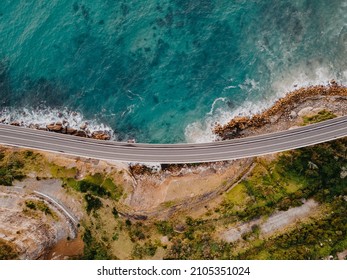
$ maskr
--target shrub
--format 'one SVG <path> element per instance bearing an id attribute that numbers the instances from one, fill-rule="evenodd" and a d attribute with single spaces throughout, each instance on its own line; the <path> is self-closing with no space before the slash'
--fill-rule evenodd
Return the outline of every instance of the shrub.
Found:
<path id="1" fill-rule="evenodd" d="M 117 219 L 119 216 L 117 209 L 114 207 L 113 206 L 112 213 L 115 219 Z"/>
<path id="2" fill-rule="evenodd" d="M 91 194 L 87 193 L 84 198 L 87 203 L 86 209 L 88 214 L 93 210 L 95 211 L 101 208 L 103 204 L 102 203 L 100 199 L 96 197 Z"/>
<path id="3" fill-rule="evenodd" d="M 86 230 L 83 236 L 83 241 L 85 245 L 84 248 L 84 252 L 83 259 L 90 260 L 104 260 L 115 259 L 111 255 L 110 256 L 106 247 L 102 242 L 98 242 L 94 237 L 89 229 L 86 229 Z"/>
<path id="4" fill-rule="evenodd" d="M 5 240 L 0 238 L 0 260 L 10 260 L 17 259 L 18 257 L 18 252 L 14 245 Z"/>
<path id="5" fill-rule="evenodd" d="M 174 230 L 173 231 L 173 227 L 171 223 L 167 221 L 159 221 L 155 223 L 157 230 L 160 234 L 164 235 L 164 236 L 173 234 Z"/>

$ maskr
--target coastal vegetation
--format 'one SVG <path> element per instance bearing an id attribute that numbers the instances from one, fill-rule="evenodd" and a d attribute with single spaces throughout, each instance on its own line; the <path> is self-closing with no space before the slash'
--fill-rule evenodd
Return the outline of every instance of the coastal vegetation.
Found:
<path id="1" fill-rule="evenodd" d="M 221 184 L 226 192 L 219 192 L 216 202 L 209 204 L 205 202 L 205 210 L 201 212 L 193 210 L 188 213 L 182 208 L 163 218 L 152 218 L 128 208 L 124 201 L 132 198 L 123 178 L 130 175 L 132 179 L 139 177 L 150 178 L 154 171 L 145 166 L 135 165 L 130 167 L 129 174 L 111 169 L 87 169 L 77 164 L 61 164 L 48 159 L 43 154 L 24 150 L 0 149 L 0 184 L 8 186 L 15 184 L 15 180 L 22 180 L 29 177 L 37 181 L 51 179 L 60 180 L 64 191 L 81 203 L 82 218 L 79 227 L 84 245 L 83 259 L 301 259 L 337 258 L 338 253 L 347 250 L 346 204 L 347 188 L 347 138 L 338 140 L 274 155 L 255 158 L 248 172 L 238 173 L 234 180 L 224 180 Z M 262 224 L 278 212 L 284 213 L 301 206 L 311 199 L 320 206 L 299 223 L 294 222 L 273 233 L 265 233 Z M 180 170 L 197 168 L 214 173 L 218 169 L 208 169 L 206 164 L 191 165 L 162 165 L 158 176 L 172 172 L 182 177 Z M 302 118 L 303 125 L 334 118 L 335 114 L 328 110 L 322 110 Z M 54 215 L 44 202 L 29 199 L 25 201 L 24 206 L 27 211 L 39 211 L 49 215 Z M 238 237 L 229 242 L 224 238 L 222 232 L 249 224 L 249 230 L 242 232 Z M 5 252 L 14 258 L 18 257 L 13 245 L 2 242 L 0 252 Z M 174 209 L 179 201 L 174 199 L 162 202 L 159 206 L 169 210 Z"/>
<path id="2" fill-rule="evenodd" d="M 323 259 L 332 256 L 333 259 L 338 252 L 345 250 L 347 246 L 347 216 L 346 218 L 347 204 L 345 198 L 341 197 L 335 197 L 332 202 L 328 204 L 330 211 L 324 216 L 319 219 L 312 220 L 308 223 L 296 226 L 292 231 L 281 234 L 273 238 L 269 238 L 258 242 L 253 242 L 253 246 L 235 255 L 235 259 L 292 259 L 296 260 L 303 259 Z"/>
<path id="3" fill-rule="evenodd" d="M 303 117 L 303 121 L 304 125 L 306 125 L 316 123 L 327 120 L 332 119 L 338 116 L 336 116 L 336 115 L 331 112 L 327 110 L 323 110 L 312 116 L 305 116 Z"/>
<path id="4" fill-rule="evenodd" d="M 85 245 L 84 248 L 84 253 L 82 257 L 82 259 L 89 260 L 105 260 L 114 259 L 114 257 L 110 255 L 107 248 L 101 241 L 97 241 L 90 230 L 91 229 L 86 229 L 83 236 L 83 241 Z"/>
<path id="5" fill-rule="evenodd" d="M 63 173 L 62 177 L 58 176 L 63 180 L 65 187 L 69 187 L 73 189 L 82 193 L 89 193 L 95 196 L 101 197 L 110 198 L 117 201 L 122 197 L 123 193 L 123 187 L 119 184 L 115 184 L 111 178 L 104 175 L 100 173 L 96 173 L 92 175 L 90 174 L 86 176 L 81 180 L 75 179 L 77 174 L 75 168 L 69 169 L 64 169 L 60 167 L 59 171 Z"/>
<path id="6" fill-rule="evenodd" d="M 0 150 L 0 185 L 11 186 L 14 180 L 20 180 L 24 178 L 25 176 L 22 170 L 24 166 L 23 160 L 22 159 L 25 154 L 24 155 L 20 153 L 11 153 L 10 155 L 6 155 L 3 151 Z"/>
<path id="7" fill-rule="evenodd" d="M 183 234 L 173 233 L 170 246 L 167 251 L 165 258 L 172 259 L 320 259 L 329 257 L 336 258 L 336 254 L 347 249 L 346 204 L 347 185 L 346 177 L 341 175 L 343 168 L 347 163 L 346 150 L 347 138 L 328 143 L 289 152 L 282 155 L 275 161 L 268 162 L 260 161 L 248 179 L 235 186 L 226 196 L 224 202 L 216 209 L 218 216 L 212 219 L 187 220 L 185 224 L 186 228 Z M 327 210 L 318 217 L 312 218 L 308 221 L 273 237 L 261 236 L 261 230 L 257 225 L 253 226 L 251 231 L 243 235 L 242 240 L 231 243 L 226 242 L 215 237 L 213 224 L 218 227 L 221 223 L 231 225 L 238 221 L 250 221 L 257 218 L 266 217 L 279 210 L 285 211 L 290 207 L 294 207 L 301 204 L 303 199 L 313 198 L 321 203 Z M 164 229 L 169 227 L 166 221 Z M 314 167 L 309 163 L 315 161 Z M 240 248 L 239 243 L 244 243 Z M 158 228 L 162 230 L 162 226 Z"/>
<path id="8" fill-rule="evenodd" d="M 42 201 L 36 200 L 38 201 L 32 200 L 28 200 L 26 201 L 25 202 L 25 207 L 28 209 L 35 211 L 40 211 L 44 213 L 45 215 L 49 215 L 53 217 L 53 218 L 57 218 L 56 214 Z"/>
<path id="9" fill-rule="evenodd" d="M 317 259 L 330 257 L 336 258 L 337 253 L 347 249 L 346 207 L 347 183 L 347 138 L 282 153 L 275 157 L 258 157 L 250 173 L 223 195 L 220 203 L 207 211 L 205 215 L 193 218 L 188 216 L 183 212 L 164 220 L 151 219 L 137 222 L 132 216 L 125 216 L 126 210 L 120 201 L 124 193 L 122 183 L 116 181 L 107 173 L 98 172 L 79 177 L 79 169 L 75 167 L 69 168 L 45 162 L 41 155 L 30 151 L 1 151 L 1 165 L 11 176 L 0 179 L 11 178 L 8 183 L 18 178 L 24 178 L 34 167 L 40 180 L 51 177 L 60 179 L 64 188 L 84 201 L 86 215 L 81 224 L 84 247 L 83 259 L 149 259 L 153 258 L 176 259 Z M 315 199 L 321 206 L 319 214 L 274 235 L 264 235 L 260 226 L 255 224 L 237 240 L 230 242 L 223 240 L 218 233 L 239 223 L 251 223 L 258 219 L 266 219 L 278 211 L 283 211 L 300 206 L 307 199 Z M 54 215 L 46 204 L 40 201 L 26 200 L 25 207 L 29 210 L 42 212 L 48 215 Z M 3 242 L 0 249 L 13 258 L 17 257 L 15 249 Z M 315 121 L 330 115 L 324 112 L 308 121 Z M 34 166 L 32 160 L 40 159 L 41 163 Z"/>
<path id="10" fill-rule="evenodd" d="M 246 221 L 270 214 L 277 210 L 285 211 L 292 207 L 298 206 L 302 204 L 302 199 L 313 198 L 321 202 L 330 202 L 335 196 L 347 194 L 347 178 L 342 174 L 347 162 L 346 150 L 347 144 L 347 138 L 283 153 L 276 160 L 272 161 L 258 160 L 257 164 L 249 177 L 241 182 L 230 191 L 221 205 L 215 211 L 226 217 L 236 215 L 242 220 Z"/>
<path id="11" fill-rule="evenodd" d="M 301 88 L 289 93 L 284 97 L 278 100 L 273 106 L 261 113 L 253 115 L 252 117 L 237 117 L 231 120 L 226 125 L 217 124 L 214 129 L 214 133 L 221 139 L 223 140 L 241 136 L 241 132 L 247 129 L 256 129 L 268 124 L 273 124 L 274 120 L 272 118 L 275 116 L 282 116 L 290 113 L 292 108 L 306 100 L 319 97 L 329 97 L 334 96 L 343 97 L 347 97 L 347 88 L 339 85 L 333 79 L 328 86 L 314 86 L 306 88 Z M 318 116 L 317 121 L 334 117 L 333 114 L 329 114 L 324 109 L 323 112 Z"/>
<path id="12" fill-rule="evenodd" d="M 0 260 L 13 260 L 18 258 L 18 254 L 17 250 L 14 245 L 7 241 L 1 238 L 0 239 Z"/>

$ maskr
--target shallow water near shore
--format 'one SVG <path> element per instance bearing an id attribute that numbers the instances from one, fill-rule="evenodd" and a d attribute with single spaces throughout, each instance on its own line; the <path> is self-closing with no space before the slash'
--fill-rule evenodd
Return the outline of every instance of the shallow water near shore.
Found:
<path id="1" fill-rule="evenodd" d="M 59 112 L 73 123 L 87 120 L 96 128 L 115 130 L 116 139 L 121 141 L 135 137 L 138 142 L 165 143 L 213 141 L 211 128 L 216 121 L 224 123 L 233 116 L 240 114 L 250 114 L 263 110 L 277 98 L 298 86 L 315 85 L 333 79 L 341 83 L 347 82 L 347 0 L 286 1 L 229 1 L 225 0 L 171 1 L 146 0 L 142 1 L 77 1 L 57 0 L 35 3 L 18 0 L 4 0 L 0 6 L 0 110 L 4 110 L 14 119 L 25 118 L 28 123 L 32 117 L 37 122 L 59 119 Z"/>

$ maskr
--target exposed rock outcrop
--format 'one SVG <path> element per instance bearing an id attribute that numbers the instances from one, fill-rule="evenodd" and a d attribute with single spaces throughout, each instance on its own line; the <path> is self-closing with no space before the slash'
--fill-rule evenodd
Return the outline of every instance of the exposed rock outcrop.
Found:
<path id="1" fill-rule="evenodd" d="M 20 122 L 18 121 L 14 121 L 9 124 L 15 126 L 20 126 Z"/>
<path id="2" fill-rule="evenodd" d="M 92 138 L 100 140 L 110 140 L 111 138 L 111 136 L 105 131 L 94 131 L 92 134 Z"/>
<path id="3" fill-rule="evenodd" d="M 88 136 L 86 132 L 82 130 L 79 130 L 74 134 L 73 135 L 81 137 L 87 137 Z"/>
<path id="4" fill-rule="evenodd" d="M 61 132 L 63 129 L 63 124 L 60 122 L 55 122 L 57 123 L 53 123 L 49 124 L 46 126 L 47 130 L 57 132 Z"/>
<path id="5" fill-rule="evenodd" d="M 242 131 L 247 128 L 259 128 L 266 124 L 273 123 L 272 118 L 277 115 L 286 115 L 290 120 L 290 115 L 293 107 L 307 99 L 318 98 L 322 96 L 326 97 L 341 96 L 347 96 L 347 88 L 337 84 L 333 79 L 328 86 L 314 86 L 306 88 L 301 88 L 290 93 L 280 99 L 271 107 L 260 114 L 256 114 L 251 117 L 236 117 L 224 125 L 217 124 L 214 129 L 213 132 L 223 140 L 242 136 Z"/>
<path id="6" fill-rule="evenodd" d="M 24 192 L 17 192 L 11 189 L 4 187 L 0 187 L 0 237 L 4 240 L 10 242 L 16 247 L 19 259 L 37 259 L 44 258 L 45 254 L 60 240 L 68 238 L 75 238 L 77 229 L 69 220 L 67 216 L 57 207 L 48 201 L 45 201 L 33 194 L 27 194 Z M 28 201 L 32 203 L 39 203 L 46 206 L 47 212 L 41 211 L 34 207 L 30 208 L 26 206 Z"/>
<path id="7" fill-rule="evenodd" d="M 92 138 L 100 140 L 110 140 L 111 138 L 111 132 L 106 130 L 90 131 L 88 128 L 88 123 L 83 123 L 85 124 L 81 125 L 79 129 L 69 126 L 69 125 L 68 121 L 64 120 L 60 121 L 59 121 L 48 124 L 45 126 L 41 126 L 37 124 L 33 123 L 28 126 L 28 127 L 33 129 L 49 131 L 59 133 L 67 134 L 81 137 Z M 16 126 L 22 126 L 23 124 L 21 122 L 17 121 L 13 121 L 8 124 Z M 0 122 L 3 123 L 9 123 L 5 121 L 7 119 L 2 119 Z"/>
<path id="8" fill-rule="evenodd" d="M 76 135 L 77 131 L 77 129 L 70 127 L 66 127 L 65 129 L 65 133 L 68 134 L 72 135 Z"/>

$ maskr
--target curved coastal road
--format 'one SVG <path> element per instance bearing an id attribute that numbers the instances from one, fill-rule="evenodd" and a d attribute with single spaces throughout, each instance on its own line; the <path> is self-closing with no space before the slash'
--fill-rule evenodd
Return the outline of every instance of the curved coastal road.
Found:
<path id="1" fill-rule="evenodd" d="M 347 115 L 330 120 L 307 126 L 289 130 L 268 134 L 230 140 L 207 143 L 191 144 L 143 144 L 139 143 L 133 144 L 121 142 L 97 140 L 44 131 L 37 130 L 21 127 L 0 124 L 0 144 L 43 150 L 91 158 L 128 162 L 153 163 L 185 163 L 208 162 L 228 160 L 244 158 L 268 154 L 308 146 L 340 138 L 347 136 Z"/>

